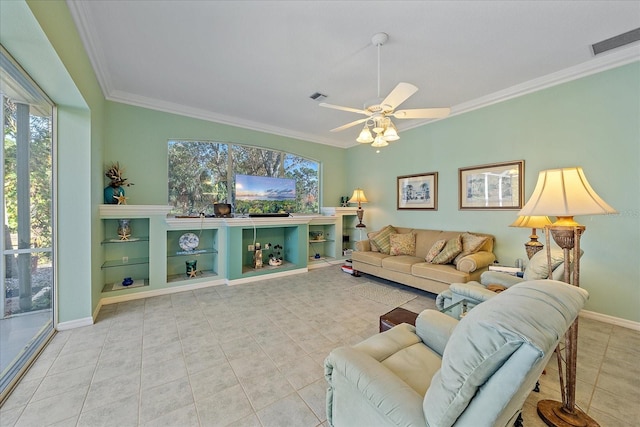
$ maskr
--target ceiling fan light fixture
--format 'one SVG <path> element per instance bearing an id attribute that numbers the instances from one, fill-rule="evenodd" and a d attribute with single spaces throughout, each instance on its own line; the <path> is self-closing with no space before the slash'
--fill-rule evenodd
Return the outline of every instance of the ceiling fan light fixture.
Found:
<path id="1" fill-rule="evenodd" d="M 384 119 L 379 117 L 374 119 L 374 126 L 372 130 L 374 133 L 378 134 L 384 131 L 385 129 L 384 123 Z"/>
<path id="2" fill-rule="evenodd" d="M 400 139 L 400 137 L 398 136 L 396 127 L 390 119 L 388 119 L 389 123 L 383 134 L 383 137 L 388 141 L 392 142 Z"/>
<path id="3" fill-rule="evenodd" d="M 366 122 L 364 127 L 360 133 L 356 141 L 360 143 L 370 143 L 374 141 L 374 139 L 369 128 Z"/>
<path id="4" fill-rule="evenodd" d="M 363 109 L 359 109 L 323 103 L 318 104 L 322 107 L 350 112 L 367 116 L 367 118 L 356 120 L 331 130 L 331 132 L 337 132 L 365 122 L 365 126 L 355 140 L 360 143 L 369 143 L 376 148 L 387 146 L 389 142 L 399 140 L 398 131 L 390 117 L 401 119 L 430 119 L 446 117 L 450 112 L 450 108 L 425 108 L 394 111 L 397 107 L 418 91 L 417 87 L 409 83 L 403 82 L 398 83 L 392 91 L 383 99 L 380 95 L 380 81 L 381 75 L 380 66 L 381 46 L 388 42 L 389 36 L 385 33 L 377 33 L 372 38 L 372 43 L 377 49 L 377 98 L 370 103 L 365 103 Z M 313 93 L 312 98 L 317 95 Z"/>
<path id="5" fill-rule="evenodd" d="M 386 139 L 380 134 L 378 134 L 374 140 L 371 146 L 374 147 L 378 148 L 379 147 L 384 147 L 388 145 L 389 145 Z"/>

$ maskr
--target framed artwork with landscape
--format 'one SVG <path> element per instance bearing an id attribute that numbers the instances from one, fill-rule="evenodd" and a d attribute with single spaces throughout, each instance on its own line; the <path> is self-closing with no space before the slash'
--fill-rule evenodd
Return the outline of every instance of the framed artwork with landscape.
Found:
<path id="1" fill-rule="evenodd" d="M 524 160 L 460 168 L 459 169 L 459 210 L 465 210 L 492 209 L 517 210 L 522 208 L 523 200 Z"/>
<path id="2" fill-rule="evenodd" d="M 420 210 L 437 210 L 437 200 L 438 172 L 427 173 L 401 176 L 397 176 L 397 210 L 409 209 Z"/>

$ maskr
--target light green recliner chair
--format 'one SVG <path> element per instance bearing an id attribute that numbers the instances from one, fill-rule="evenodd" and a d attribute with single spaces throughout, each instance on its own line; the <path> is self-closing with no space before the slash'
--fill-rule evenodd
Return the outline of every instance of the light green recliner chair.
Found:
<path id="1" fill-rule="evenodd" d="M 526 267 L 522 278 L 505 273 L 494 271 L 487 271 L 483 272 L 480 278 L 480 282 L 475 281 L 471 281 L 464 283 L 452 283 L 448 289 L 437 295 L 436 300 L 436 307 L 440 310 L 462 300 L 467 301 L 467 307 L 470 308 L 487 300 L 497 294 L 487 288 L 488 285 L 495 284 L 509 288 L 514 285 L 523 281 L 530 280 L 546 279 L 549 278 L 549 265 L 547 257 L 547 252 L 543 250 L 536 253 L 529 261 Z M 552 279 L 563 281 L 564 271 L 564 255 L 562 250 L 558 249 L 553 249 L 550 251 L 551 259 Z M 581 256 L 585 252 L 581 250 Z"/>
<path id="2" fill-rule="evenodd" d="M 341 347 L 332 351 L 325 361 L 325 376 L 329 384 L 327 395 L 327 419 L 331 426 L 425 426 L 436 427 L 453 426 L 488 427 L 513 425 L 521 411 L 522 406 L 561 338 L 576 317 L 588 298 L 585 290 L 552 279 L 523 282 L 477 306 L 460 321 L 436 310 L 425 310 L 417 317 L 416 326 L 402 324 L 351 347 Z"/>

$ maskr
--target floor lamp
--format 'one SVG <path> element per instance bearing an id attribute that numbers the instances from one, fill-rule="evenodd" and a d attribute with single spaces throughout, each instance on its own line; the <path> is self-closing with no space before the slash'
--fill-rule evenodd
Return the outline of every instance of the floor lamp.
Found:
<path id="1" fill-rule="evenodd" d="M 356 188 L 348 202 L 349 203 L 358 203 L 358 207 L 356 212 L 359 222 L 356 226 L 356 228 L 364 228 L 367 226 L 362 223 L 363 215 L 364 211 L 361 205 L 363 203 L 369 203 L 362 189 Z"/>
<path id="2" fill-rule="evenodd" d="M 580 267 L 580 239 L 586 228 L 572 219 L 576 215 L 588 215 L 613 214 L 617 212 L 599 197 L 589 184 L 580 166 L 568 168 L 540 171 L 534 192 L 519 214 L 523 216 L 557 216 L 557 221 L 546 227 L 556 242 L 564 251 L 564 281 L 579 287 Z M 562 366 L 561 349 L 557 349 L 562 401 L 542 400 L 537 404 L 537 412 L 548 426 L 583 426 L 592 427 L 600 425 L 576 406 L 575 400 L 578 330 L 578 317 L 565 334 L 565 368 L 563 372 Z M 547 240 L 547 257 L 550 265 L 550 246 Z M 574 262 L 566 262 L 572 258 Z"/>

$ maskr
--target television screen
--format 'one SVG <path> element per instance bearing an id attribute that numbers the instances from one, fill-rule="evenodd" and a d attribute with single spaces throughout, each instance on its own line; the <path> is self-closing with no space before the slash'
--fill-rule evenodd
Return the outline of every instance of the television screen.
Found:
<path id="1" fill-rule="evenodd" d="M 236 201 L 289 201 L 296 200 L 296 183 L 295 179 L 268 177 L 236 174 L 235 179 L 235 197 Z"/>

